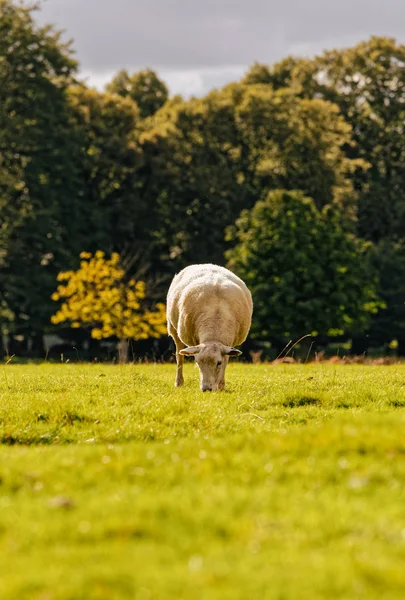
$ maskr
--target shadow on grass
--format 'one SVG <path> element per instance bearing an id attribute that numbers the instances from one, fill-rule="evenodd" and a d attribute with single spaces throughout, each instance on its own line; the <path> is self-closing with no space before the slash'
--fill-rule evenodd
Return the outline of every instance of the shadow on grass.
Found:
<path id="1" fill-rule="evenodd" d="M 10 434 L 5 434 L 0 437 L 0 445 L 11 446 L 27 446 L 50 445 L 55 444 L 58 440 L 57 436 L 52 436 L 48 435 L 27 437 L 28 436 L 22 436 Z M 64 440 L 63 443 L 71 443 Z"/>
<path id="2" fill-rule="evenodd" d="M 292 408 L 312 405 L 316 405 L 320 403 L 320 399 L 315 397 L 307 396 L 294 396 L 292 397 L 288 397 L 282 404 L 286 407 Z"/>
<path id="3" fill-rule="evenodd" d="M 395 400 L 397 399 L 390 401 L 390 406 L 392 406 L 396 408 L 405 408 L 405 400 Z"/>

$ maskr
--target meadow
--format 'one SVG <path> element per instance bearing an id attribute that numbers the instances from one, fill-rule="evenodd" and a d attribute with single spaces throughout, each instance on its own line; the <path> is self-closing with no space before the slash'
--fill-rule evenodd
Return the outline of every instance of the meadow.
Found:
<path id="1" fill-rule="evenodd" d="M 0 370 L 0 599 L 5 600 L 224 600 L 361 599 L 401 599 L 405 595 L 405 365 L 377 366 L 231 364 L 227 371 L 227 392 L 201 393 L 196 368 L 190 363 L 185 366 L 185 387 L 174 389 L 175 365 L 87 365 L 81 364 L 3 365 Z"/>

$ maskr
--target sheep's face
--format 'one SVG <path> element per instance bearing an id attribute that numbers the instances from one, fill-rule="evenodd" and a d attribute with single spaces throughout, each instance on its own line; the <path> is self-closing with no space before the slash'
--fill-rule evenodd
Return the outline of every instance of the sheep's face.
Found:
<path id="1" fill-rule="evenodd" d="M 217 342 L 212 342 L 186 348 L 180 351 L 180 354 L 194 356 L 200 372 L 200 387 L 202 391 L 215 391 L 219 389 L 223 389 L 225 381 L 225 370 L 230 356 L 236 356 L 242 354 L 239 350 L 222 344 Z"/>

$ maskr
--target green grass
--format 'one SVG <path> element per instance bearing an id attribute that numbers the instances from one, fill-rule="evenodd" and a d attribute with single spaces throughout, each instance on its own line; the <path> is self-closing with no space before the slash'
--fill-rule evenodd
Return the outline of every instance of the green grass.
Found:
<path id="1" fill-rule="evenodd" d="M 175 365 L 145 365 L 117 366 L 70 365 L 4 366 L 0 368 L 0 600 L 172 600 L 321 599 L 403 599 L 405 591 L 405 365 L 383 367 L 312 365 L 306 366 L 230 365 L 227 372 L 228 392 L 209 394 L 199 392 L 196 368 L 189 364 L 185 368 L 186 386 L 174 389 Z"/>

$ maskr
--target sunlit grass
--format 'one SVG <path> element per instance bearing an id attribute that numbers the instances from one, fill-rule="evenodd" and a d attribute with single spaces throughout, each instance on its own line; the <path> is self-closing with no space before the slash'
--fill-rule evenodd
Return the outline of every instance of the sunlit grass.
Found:
<path id="1" fill-rule="evenodd" d="M 174 365 L 89 366 L 69 365 L 5 366 L 0 369 L 0 552 L 0 596 L 1 600 L 189 599 L 403 598 L 405 586 L 405 366 L 378 367 L 313 365 L 307 366 L 229 365 L 226 393 L 206 394 L 199 392 L 197 370 L 190 364 L 185 368 L 186 387 L 174 389 Z"/>

